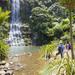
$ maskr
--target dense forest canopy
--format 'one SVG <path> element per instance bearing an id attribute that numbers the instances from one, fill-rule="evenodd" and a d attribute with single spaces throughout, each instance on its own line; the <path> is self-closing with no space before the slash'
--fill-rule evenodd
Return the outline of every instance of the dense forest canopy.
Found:
<path id="1" fill-rule="evenodd" d="M 44 44 L 48 43 L 53 40 L 56 39 L 61 39 L 61 38 L 65 39 L 69 39 L 68 36 L 69 38 L 69 33 L 70 29 L 69 24 L 69 16 L 68 9 L 65 9 L 65 7 L 61 6 L 57 0 L 20 0 L 20 7 L 21 5 L 20 12 L 21 22 L 23 23 L 27 23 L 27 26 L 28 24 L 30 28 L 32 33 L 32 40 L 39 43 L 40 44 Z M 10 8 L 8 9 L 12 8 L 10 6 L 10 3 L 9 6 L 7 1 L 9 0 L 0 0 L 0 5 L 4 10 Z M 75 23 L 75 10 L 73 10 L 73 23 Z M 75 31 L 73 34 L 73 37 L 75 37 Z"/>
<path id="2" fill-rule="evenodd" d="M 56 0 L 22 0 L 21 3 L 21 11 L 23 11 L 23 13 L 21 14 L 23 19 L 25 19 L 23 21 L 27 22 L 27 19 L 29 22 L 29 16 L 33 13 L 31 12 L 33 8 L 38 7 L 42 8 L 43 7 L 47 7 L 50 12 L 52 12 L 53 15 L 58 16 L 64 16 L 65 18 L 65 14 L 68 14 L 64 12 L 66 11 L 62 8 L 62 7 L 58 5 Z M 24 15 L 25 13 L 25 18 L 23 17 Z M 23 9 L 24 9 L 25 10 L 23 10 Z"/>
<path id="3" fill-rule="evenodd" d="M 24 23 L 28 23 L 30 26 L 31 30 L 33 34 L 33 36 L 32 36 L 34 41 L 38 42 L 42 44 L 48 43 L 54 39 L 56 38 L 57 39 L 61 39 L 61 38 L 65 39 L 69 39 L 69 29 L 70 31 L 69 22 L 69 16 L 68 9 L 65 9 L 65 7 L 61 6 L 57 0 L 21 0 L 21 14 L 22 22 Z M 73 14 L 74 16 L 74 12 L 75 12 L 73 9 Z M 75 19 L 74 17 L 73 15 L 73 19 Z M 68 32 L 68 36 L 67 34 Z M 73 21 L 74 23 L 74 20 Z"/>

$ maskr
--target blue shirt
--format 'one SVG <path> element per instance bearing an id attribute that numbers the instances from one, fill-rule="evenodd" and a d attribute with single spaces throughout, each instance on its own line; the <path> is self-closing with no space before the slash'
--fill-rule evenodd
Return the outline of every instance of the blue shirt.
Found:
<path id="1" fill-rule="evenodd" d="M 61 44 L 58 46 L 58 50 L 60 47 L 62 52 L 63 51 L 65 47 L 63 46 L 65 45 Z"/>

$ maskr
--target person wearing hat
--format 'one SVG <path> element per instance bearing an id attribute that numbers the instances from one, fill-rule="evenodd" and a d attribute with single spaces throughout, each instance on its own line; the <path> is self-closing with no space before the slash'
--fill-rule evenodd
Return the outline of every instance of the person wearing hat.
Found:
<path id="1" fill-rule="evenodd" d="M 56 56 L 60 54 L 62 59 L 63 57 L 63 52 L 65 48 L 63 43 L 61 39 L 58 46 L 58 53 L 57 51 Z"/>

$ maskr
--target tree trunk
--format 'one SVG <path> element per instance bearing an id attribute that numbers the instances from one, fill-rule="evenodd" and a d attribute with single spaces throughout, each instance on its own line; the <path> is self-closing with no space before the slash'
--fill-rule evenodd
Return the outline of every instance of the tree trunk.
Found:
<path id="1" fill-rule="evenodd" d="M 69 11 L 70 15 L 69 13 L 70 25 L 70 37 L 71 47 L 71 51 L 72 59 L 74 59 L 74 55 L 73 44 L 73 38 L 72 25 L 72 10 L 70 8 Z"/>

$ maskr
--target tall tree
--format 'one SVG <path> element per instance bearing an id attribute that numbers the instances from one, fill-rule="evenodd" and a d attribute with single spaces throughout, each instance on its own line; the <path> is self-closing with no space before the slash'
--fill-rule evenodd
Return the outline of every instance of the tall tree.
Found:
<path id="1" fill-rule="evenodd" d="M 42 43 L 43 44 L 48 43 L 51 39 L 52 36 L 53 38 L 53 30 L 51 29 L 53 26 L 52 22 L 53 18 L 53 16 L 51 16 L 51 15 L 47 9 L 46 7 L 36 7 L 32 9 L 32 14 L 30 18 L 31 18 L 30 26 L 32 33 L 38 34 L 37 35 L 36 40 Z M 52 35 L 48 36 L 49 33 L 50 35 L 50 33 L 47 32 L 51 32 L 51 34 Z"/>

